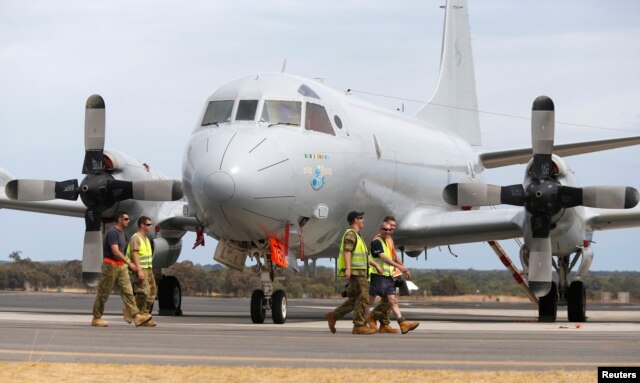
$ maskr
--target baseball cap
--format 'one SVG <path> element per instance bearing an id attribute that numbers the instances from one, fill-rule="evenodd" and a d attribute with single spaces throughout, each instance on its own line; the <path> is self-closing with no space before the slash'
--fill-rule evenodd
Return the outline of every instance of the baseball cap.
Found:
<path id="1" fill-rule="evenodd" d="M 347 220 L 350 224 L 351 223 L 357 218 L 362 218 L 364 214 L 364 212 L 350 211 L 352 212 L 348 213 Z"/>

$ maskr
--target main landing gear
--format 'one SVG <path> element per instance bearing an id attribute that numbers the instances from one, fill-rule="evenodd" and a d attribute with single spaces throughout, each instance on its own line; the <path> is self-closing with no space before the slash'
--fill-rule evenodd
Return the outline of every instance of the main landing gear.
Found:
<path id="1" fill-rule="evenodd" d="M 276 280 L 285 280 L 285 270 L 273 264 L 269 255 L 264 253 L 256 254 L 257 264 L 251 269 L 256 273 L 260 274 L 260 278 L 262 285 L 262 289 L 257 289 L 253 291 L 250 304 L 251 312 L 251 318 L 253 323 L 264 323 L 266 316 L 266 311 L 271 309 L 272 319 L 275 324 L 285 324 L 287 317 L 287 299 L 285 291 L 280 289 L 273 291 L 273 282 Z"/>
<path id="2" fill-rule="evenodd" d="M 559 258 L 557 266 L 554 262 L 554 266 L 558 274 L 558 283 L 552 281 L 552 288 L 548 294 L 540 298 L 539 303 L 539 316 L 538 320 L 541 322 L 555 322 L 557 317 L 557 310 L 558 306 L 567 306 L 568 317 L 568 321 L 573 322 L 585 322 L 587 317 L 586 314 L 586 289 L 583 282 L 577 279 L 568 284 L 568 277 L 571 270 L 582 253 L 579 251 L 575 256 L 573 262 L 569 263 L 569 256 Z"/>
<path id="3" fill-rule="evenodd" d="M 181 303 L 181 287 L 177 278 L 173 276 L 162 276 L 158 285 L 159 315 L 168 316 L 182 316 Z"/>

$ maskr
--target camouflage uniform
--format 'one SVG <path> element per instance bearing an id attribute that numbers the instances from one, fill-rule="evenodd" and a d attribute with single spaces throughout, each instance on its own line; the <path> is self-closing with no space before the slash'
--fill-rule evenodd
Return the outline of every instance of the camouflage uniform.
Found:
<path id="1" fill-rule="evenodd" d="M 372 315 L 375 319 L 380 321 L 381 324 L 386 325 L 390 325 L 391 321 L 391 306 L 388 299 L 385 295 L 372 311 Z"/>
<path id="2" fill-rule="evenodd" d="M 347 290 L 347 300 L 340 306 L 334 310 L 334 316 L 337 321 L 353 310 L 353 322 L 355 326 L 362 326 L 366 325 L 366 311 L 369 305 L 368 300 L 368 293 L 369 285 L 367 274 L 367 270 L 351 270 L 351 276 L 349 279 L 349 286 Z M 355 248 L 358 240 L 355 232 L 351 230 L 345 234 L 344 241 L 344 250 L 352 252 Z"/>
<path id="3" fill-rule="evenodd" d="M 104 306 L 113 288 L 114 284 L 119 287 L 122 299 L 126 308 L 132 317 L 139 314 L 134 298 L 131 284 L 126 265 L 118 265 L 104 261 L 102 265 L 102 270 L 98 285 L 98 290 L 93 308 L 93 314 L 94 318 L 101 318 L 104 311 Z"/>
<path id="4" fill-rule="evenodd" d="M 134 292 L 136 305 L 141 313 L 146 314 L 151 314 L 151 309 L 154 303 L 157 292 L 157 287 L 153 270 L 154 269 L 149 268 L 145 269 L 142 269 L 145 274 L 145 279 L 140 281 L 135 273 L 131 274 L 131 280 Z"/>

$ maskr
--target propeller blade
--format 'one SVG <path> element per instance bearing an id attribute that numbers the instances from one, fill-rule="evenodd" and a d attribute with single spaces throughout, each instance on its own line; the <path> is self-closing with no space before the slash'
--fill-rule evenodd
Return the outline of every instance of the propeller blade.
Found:
<path id="1" fill-rule="evenodd" d="M 582 188 L 583 197 L 582 198 L 582 205 L 588 207 L 608 209 L 627 209 L 635 207 L 638 203 L 640 198 L 638 191 L 634 187 L 614 186 L 590 186 Z"/>
<path id="2" fill-rule="evenodd" d="M 443 191 L 443 197 L 445 201 L 451 205 L 464 206 L 487 206 L 500 204 L 501 192 L 500 186 L 483 184 L 461 183 L 454 183 L 446 186 Z"/>
<path id="3" fill-rule="evenodd" d="M 115 201 L 121 201 L 133 198 L 133 186 L 131 181 L 115 180 L 109 180 L 107 184 L 107 189 L 109 194 L 113 199 Z"/>
<path id="4" fill-rule="evenodd" d="M 101 216 L 102 212 L 96 208 L 92 208 L 85 211 L 85 223 L 86 229 L 84 238 L 82 270 L 84 283 L 90 286 L 96 286 L 101 272 L 101 268 L 103 260 L 103 242 Z"/>
<path id="5" fill-rule="evenodd" d="M 502 204 L 507 204 L 517 206 L 523 206 L 525 203 L 525 194 L 523 186 L 524 185 L 518 184 L 515 185 L 505 186 L 501 188 L 501 195 L 500 199 Z"/>
<path id="6" fill-rule="evenodd" d="M 54 181 L 28 179 L 22 179 L 18 180 L 10 180 L 5 186 L 5 193 L 9 199 L 21 201 L 37 201 L 52 200 L 56 198 L 56 182 Z"/>
<path id="7" fill-rule="evenodd" d="M 540 215 L 535 215 L 531 216 L 531 220 L 530 220 L 532 236 L 534 238 L 545 238 L 549 236 L 550 229 L 551 223 L 551 216 L 542 214 Z"/>
<path id="8" fill-rule="evenodd" d="M 183 197 L 183 190 L 181 181 L 171 180 L 148 180 L 146 181 L 133 181 L 132 186 L 133 198 L 137 200 L 158 201 L 173 201 L 178 200 Z"/>
<path id="9" fill-rule="evenodd" d="M 87 100 L 85 114 L 85 155 L 82 174 L 99 174 L 103 169 L 103 152 L 105 137 L 105 103 L 101 96 L 97 95 L 92 95 Z"/>
<path id="10" fill-rule="evenodd" d="M 544 296 L 551 290 L 552 280 L 552 275 L 551 242 L 550 238 L 538 238 L 525 236 L 524 240 L 525 244 L 529 250 L 529 258 L 528 277 L 529 289 L 538 297 Z"/>
<path id="11" fill-rule="evenodd" d="M 531 127 L 532 137 L 533 158 L 532 173 L 535 178 L 546 178 L 551 175 L 552 165 L 551 159 L 554 142 L 554 105 L 552 100 L 545 96 L 539 96 L 534 102 L 532 108 L 532 123 Z"/>
<path id="12" fill-rule="evenodd" d="M 564 186 L 558 186 L 558 197 L 560 201 L 561 206 L 565 208 L 569 208 L 577 206 L 581 206 L 583 203 L 583 189 L 574 187 Z"/>
<path id="13" fill-rule="evenodd" d="M 80 190 L 78 186 L 78 180 L 74 179 L 65 181 L 56 182 L 55 187 L 55 195 L 57 199 L 70 200 L 77 200 Z"/>

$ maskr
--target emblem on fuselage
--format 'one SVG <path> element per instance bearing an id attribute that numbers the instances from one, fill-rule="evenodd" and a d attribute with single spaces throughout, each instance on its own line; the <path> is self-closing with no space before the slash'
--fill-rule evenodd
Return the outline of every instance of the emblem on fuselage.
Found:
<path id="1" fill-rule="evenodd" d="M 311 187 L 315 190 L 320 190 L 326 183 L 326 176 L 331 175 L 333 169 L 325 167 L 321 165 L 317 165 L 314 169 L 310 167 L 305 167 L 303 170 L 305 174 L 313 175 L 314 176 L 310 181 Z"/>

